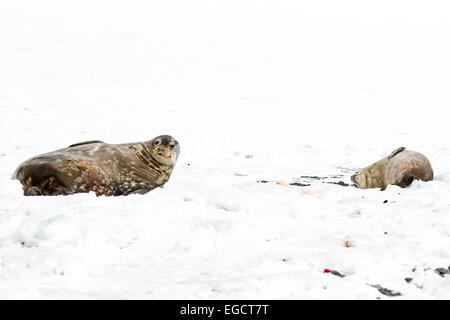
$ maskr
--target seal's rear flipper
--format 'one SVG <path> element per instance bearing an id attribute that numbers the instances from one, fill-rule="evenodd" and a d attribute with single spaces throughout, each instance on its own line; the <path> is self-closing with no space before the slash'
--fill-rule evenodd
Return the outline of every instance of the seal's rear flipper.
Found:
<path id="1" fill-rule="evenodd" d="M 38 188 L 39 187 L 33 186 L 29 188 L 25 188 L 25 185 L 24 188 L 24 195 L 27 196 L 38 196 L 42 195 L 42 193 L 40 189 Z"/>
<path id="2" fill-rule="evenodd" d="M 32 180 L 28 180 L 24 183 L 22 183 L 25 196 L 39 196 L 44 195 L 48 196 L 49 195 L 53 196 L 58 195 L 67 195 L 65 188 L 59 185 L 54 176 L 45 179 L 36 184 L 32 184 Z"/>
<path id="3" fill-rule="evenodd" d="M 21 183 L 23 187 L 24 195 L 28 196 L 43 195 L 52 195 L 56 192 L 65 192 L 65 188 L 67 177 L 58 170 L 51 160 L 47 161 L 40 159 L 32 159 L 24 163 L 17 168 L 13 176 L 13 179 L 18 179 Z"/>

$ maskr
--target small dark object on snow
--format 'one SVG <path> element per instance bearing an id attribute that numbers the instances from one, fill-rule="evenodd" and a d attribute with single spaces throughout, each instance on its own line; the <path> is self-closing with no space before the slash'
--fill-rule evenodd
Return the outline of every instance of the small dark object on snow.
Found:
<path id="1" fill-rule="evenodd" d="M 329 184 L 333 184 L 342 186 L 346 187 L 350 185 L 342 181 L 338 181 L 340 182 L 326 182 Z"/>
<path id="2" fill-rule="evenodd" d="M 435 274 L 436 272 L 439 276 L 444 277 L 445 274 L 449 274 L 450 272 L 448 269 L 444 268 L 437 268 L 433 271 L 435 271 Z"/>
<path id="3" fill-rule="evenodd" d="M 335 179 L 341 179 L 345 176 L 341 175 L 323 176 L 305 176 L 305 175 L 297 178 L 293 178 L 294 182 L 290 182 L 289 185 L 294 186 L 304 187 L 311 186 L 314 181 L 320 181 L 323 183 L 339 185 L 345 187 L 350 186 L 350 184 L 346 183 L 345 182 L 341 180 L 337 181 L 324 181 L 322 180 Z M 258 183 L 271 183 L 275 181 L 262 180 L 259 180 Z M 355 186 L 353 183 L 351 186 Z"/>
<path id="4" fill-rule="evenodd" d="M 306 184 L 295 182 L 293 183 L 289 183 L 289 185 L 298 186 L 311 186 L 311 184 Z M 257 183 L 270 183 L 274 181 L 262 180 L 258 180 Z"/>
<path id="5" fill-rule="evenodd" d="M 392 297 L 396 296 L 400 296 L 402 295 L 401 293 L 397 291 L 393 291 L 393 290 L 382 287 L 379 285 L 370 285 L 373 287 L 377 289 L 381 294 Z"/>
<path id="6" fill-rule="evenodd" d="M 343 278 L 346 276 L 344 275 L 339 272 L 335 270 L 330 270 L 330 273 L 339 277 Z"/>
<path id="7" fill-rule="evenodd" d="M 388 200 L 384 200 L 383 203 L 388 203 Z"/>
<path id="8" fill-rule="evenodd" d="M 405 278 L 404 280 L 408 283 L 409 283 L 414 279 L 412 278 Z"/>
<path id="9" fill-rule="evenodd" d="M 335 270 L 325 269 L 324 268 L 324 273 L 330 273 L 336 276 L 343 278 L 346 276 L 344 275 L 343 275 L 339 272 Z"/>
<path id="10" fill-rule="evenodd" d="M 326 179 L 327 177 L 311 176 L 300 176 L 301 179 L 306 179 L 319 180 Z"/>
<path id="11" fill-rule="evenodd" d="M 299 186 L 311 186 L 311 184 L 304 184 L 296 182 L 295 183 L 291 183 L 288 185 Z"/>

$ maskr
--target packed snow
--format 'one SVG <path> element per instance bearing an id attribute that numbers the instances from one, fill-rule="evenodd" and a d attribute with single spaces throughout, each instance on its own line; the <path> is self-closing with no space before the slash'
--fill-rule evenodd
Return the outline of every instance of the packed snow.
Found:
<path id="1" fill-rule="evenodd" d="M 450 3 L 443 1 L 263 1 L 259 0 L 125 1 L 96 1 L 18 0 L 1 3 L 0 17 L 0 299 L 450 299 L 450 274 L 443 271 L 450 266 L 450 43 L 448 39 Z M 96 197 L 94 193 L 52 197 L 24 197 L 20 183 L 10 178 L 16 167 L 27 158 L 86 140 L 98 139 L 112 144 L 150 140 L 160 134 L 172 134 L 180 143 L 181 153 L 168 184 L 147 194 L 116 197 Z M 425 154 L 432 164 L 436 180 L 428 182 L 415 181 L 410 188 L 360 189 L 351 186 L 350 175 L 402 146 Z M 327 183 L 329 178 L 313 180 L 310 186 L 289 185 L 305 176 L 338 177 L 343 185 Z"/>

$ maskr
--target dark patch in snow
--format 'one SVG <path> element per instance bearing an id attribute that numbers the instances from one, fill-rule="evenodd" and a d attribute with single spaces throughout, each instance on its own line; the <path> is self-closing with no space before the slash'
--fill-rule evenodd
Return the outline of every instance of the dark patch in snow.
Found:
<path id="1" fill-rule="evenodd" d="M 336 276 L 343 278 L 346 276 L 335 270 L 325 269 L 324 270 L 324 271 L 322 272 L 326 273 L 330 273 Z"/>
<path id="2" fill-rule="evenodd" d="M 311 176 L 301 176 L 298 178 L 303 179 L 307 179 L 318 180 L 322 180 L 327 178 L 327 177 Z"/>
<path id="3" fill-rule="evenodd" d="M 450 270 L 446 268 L 437 268 L 433 271 L 435 271 L 435 273 L 442 277 L 445 277 L 446 274 L 450 274 Z"/>
<path id="4" fill-rule="evenodd" d="M 302 176 L 293 179 L 294 181 L 289 183 L 289 185 L 294 186 L 298 186 L 302 187 L 311 186 L 313 181 L 321 181 L 322 183 L 333 184 L 342 186 L 346 187 L 351 186 L 356 186 L 353 184 L 351 185 L 341 180 L 344 176 L 342 175 L 333 175 L 331 176 Z M 274 181 L 266 180 L 259 180 L 258 183 L 274 183 Z M 332 180 L 334 179 L 340 179 L 337 181 L 322 181 L 325 180 Z"/>
<path id="5" fill-rule="evenodd" d="M 311 186 L 311 184 L 304 184 L 296 182 L 297 183 L 289 183 L 289 185 L 298 186 Z"/>
<path id="6" fill-rule="evenodd" d="M 333 184 L 342 186 L 346 187 L 350 185 L 342 181 L 338 181 L 340 182 L 325 182 L 329 184 Z"/>
<path id="7" fill-rule="evenodd" d="M 344 275 L 339 272 L 335 270 L 330 270 L 330 273 L 336 276 L 343 278 L 346 276 Z"/>
<path id="8" fill-rule="evenodd" d="M 29 248 L 37 247 L 37 245 L 28 243 L 24 241 L 20 241 L 20 244 L 22 247 Z"/>
<path id="9" fill-rule="evenodd" d="M 389 289 L 382 287 L 379 285 L 371 285 L 371 287 L 378 289 L 379 292 L 384 295 L 392 297 L 397 296 L 401 296 L 402 294 L 400 292 Z"/>

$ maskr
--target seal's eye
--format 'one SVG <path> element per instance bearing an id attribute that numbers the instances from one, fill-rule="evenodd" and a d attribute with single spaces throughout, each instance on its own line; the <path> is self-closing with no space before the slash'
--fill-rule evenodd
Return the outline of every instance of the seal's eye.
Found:
<path id="1" fill-rule="evenodd" d="M 160 144 L 160 140 L 156 140 L 154 143 L 155 146 Z"/>
<path id="2" fill-rule="evenodd" d="M 175 145 L 174 145 L 172 142 L 169 146 L 171 150 L 173 149 Z"/>

